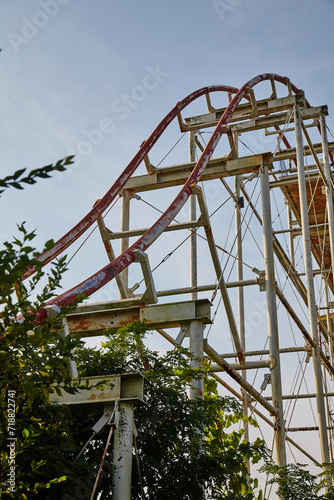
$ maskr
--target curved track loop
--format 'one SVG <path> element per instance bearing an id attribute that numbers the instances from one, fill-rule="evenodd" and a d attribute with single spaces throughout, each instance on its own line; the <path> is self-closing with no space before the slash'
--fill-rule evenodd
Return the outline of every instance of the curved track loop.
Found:
<path id="1" fill-rule="evenodd" d="M 198 183 L 223 133 L 223 127 L 227 125 L 241 100 L 248 97 L 247 91 L 259 83 L 272 78 L 281 83 L 287 85 L 287 78 L 274 74 L 262 74 L 248 81 L 238 90 L 231 87 L 218 86 L 214 87 L 206 87 L 191 94 L 175 106 L 158 126 L 106 195 L 89 214 L 57 243 L 57 248 L 63 247 L 60 251 L 54 249 L 52 258 L 62 251 L 84 231 L 83 227 L 88 228 L 107 207 L 140 163 L 161 134 L 172 120 L 181 110 L 198 97 L 209 92 L 225 90 L 236 94 L 227 107 L 202 154 L 182 189 L 168 208 L 149 230 L 122 254 L 99 271 L 75 287 L 50 301 L 48 305 L 67 305 L 74 302 L 79 293 L 88 297 L 105 285 L 132 263 L 135 259 L 134 251 L 139 249 L 144 251 L 156 240 L 175 217 L 187 201 L 192 191 L 192 187 Z M 41 320 L 46 316 L 46 312 L 42 311 L 37 319 Z M 292 84 L 291 88 L 296 94 L 301 91 Z M 40 258 L 44 262 L 50 262 L 49 256 Z"/>
<path id="2" fill-rule="evenodd" d="M 177 116 L 183 110 L 192 102 L 202 96 L 212 92 L 228 92 L 235 95 L 239 90 L 234 87 L 222 85 L 216 85 L 202 88 L 190 94 L 176 105 L 164 118 L 145 142 L 131 161 L 110 189 L 84 218 L 78 223 L 67 233 L 55 243 L 54 247 L 38 256 L 38 260 L 46 264 L 56 257 L 65 250 L 81 236 L 97 219 L 106 210 L 121 191 L 128 180 L 135 171 L 168 126 Z M 23 280 L 32 275 L 35 271 L 35 267 L 31 267 L 23 274 Z"/>

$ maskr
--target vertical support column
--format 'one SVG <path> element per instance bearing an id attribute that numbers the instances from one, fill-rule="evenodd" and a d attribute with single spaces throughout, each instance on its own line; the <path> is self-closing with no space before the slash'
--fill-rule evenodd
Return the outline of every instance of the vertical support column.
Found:
<path id="1" fill-rule="evenodd" d="M 268 317 L 268 329 L 269 349 L 272 360 L 271 374 L 272 396 L 272 404 L 279 411 L 274 423 L 276 462 L 278 466 L 286 466 L 285 433 L 285 427 L 283 413 L 281 379 L 280 360 L 277 316 L 276 299 L 276 288 L 273 249 L 273 240 L 271 220 L 270 194 L 268 168 L 262 165 L 260 178 L 261 184 L 262 206 L 262 221 L 263 231 L 266 284 L 267 309 Z"/>
<path id="2" fill-rule="evenodd" d="M 321 138 L 322 144 L 323 160 L 325 177 L 327 182 L 326 191 L 326 198 L 327 212 L 329 228 L 329 238 L 331 255 L 332 281 L 334 276 L 333 272 L 334 266 L 334 217 L 333 202 L 332 181 L 329 160 L 328 142 L 326 124 L 325 117 L 322 112 L 320 115 Z"/>
<path id="3" fill-rule="evenodd" d="M 321 112 L 320 117 L 321 139 L 322 143 L 323 161 L 325 177 L 327 182 L 326 191 L 326 205 L 329 228 L 329 237 L 331 256 L 331 265 L 332 277 L 328 276 L 325 277 L 333 280 L 334 274 L 334 223 L 333 202 L 332 179 L 329 161 L 329 156 L 327 132 L 325 116 Z M 327 280 L 324 280 L 327 321 L 327 327 L 329 335 L 329 341 L 330 359 L 332 366 L 334 361 L 334 345 L 332 321 L 329 306 L 329 293 Z M 333 431 L 329 431 L 330 459 L 332 462 L 333 458 L 333 450 L 331 445 L 333 433 Z M 328 410 L 328 403 L 326 398 L 326 403 L 327 415 L 329 415 Z M 334 386 L 334 376 L 332 376 L 332 382 Z"/>
<path id="4" fill-rule="evenodd" d="M 287 200 L 287 206 L 288 226 L 289 231 L 290 229 L 289 236 L 289 248 L 290 258 L 292 265 L 293 270 L 295 267 L 295 261 L 294 242 L 294 236 L 291 230 L 293 229 L 292 218 L 292 210 L 291 210 L 289 202 Z"/>
<path id="5" fill-rule="evenodd" d="M 116 500 L 131 500 L 131 488 L 132 466 L 133 427 L 133 402 L 120 401 L 120 405 L 119 422 L 117 427 L 114 432 L 113 470 L 113 497 Z"/>
<path id="6" fill-rule="evenodd" d="M 332 366 L 333 366 L 334 360 L 334 355 L 333 328 L 330 305 L 327 280 L 327 276 L 326 273 L 323 277 L 324 283 L 325 299 L 326 313 L 327 329 L 329 337 L 329 341 L 330 361 Z M 334 387 L 334 375 L 332 375 L 332 381 Z"/>
<path id="7" fill-rule="evenodd" d="M 204 332 L 203 322 L 199 320 L 192 320 L 189 324 L 190 350 L 194 357 L 190 362 L 190 367 L 193 369 L 203 367 L 204 361 L 204 353 L 203 330 Z M 203 377 L 191 380 L 190 399 L 193 400 L 204 399 L 204 382 Z M 198 495 L 196 498 L 205 500 L 205 490 L 204 485 L 198 485 L 199 487 Z M 198 433 L 200 437 L 200 448 L 203 448 L 203 442 L 202 433 L 198 428 Z"/>
<path id="8" fill-rule="evenodd" d="M 74 359 L 67 358 L 69 369 L 70 374 L 72 378 L 72 379 L 77 378 L 78 378 L 78 373 L 76 363 Z M 63 339 L 65 340 L 65 339 L 70 333 L 67 320 L 66 317 L 62 319 L 63 329 L 63 330 L 59 332 Z"/>
<path id="9" fill-rule="evenodd" d="M 317 325 L 317 316 L 312 266 L 312 258 L 308 214 L 308 209 L 306 185 L 303 152 L 303 144 L 300 107 L 297 105 L 295 109 L 295 124 L 297 165 L 302 228 L 305 267 L 308 305 L 310 328 L 311 335 L 314 341 L 314 348 L 312 349 L 315 380 L 316 400 L 319 428 L 322 463 L 329 462 L 329 451 L 326 424 L 326 419 L 320 357 L 319 346 L 319 341 Z"/>
<path id="10" fill-rule="evenodd" d="M 60 310 L 58 306 L 54 305 L 48 305 L 44 307 L 46 311 L 48 319 L 52 319 L 56 317 L 60 312 Z M 78 376 L 77 368 L 75 360 L 70 358 L 67 358 L 69 373 L 70 374 L 72 379 L 77 378 Z M 63 327 L 63 329 L 59 331 L 59 335 L 61 336 L 63 340 L 70 334 L 68 323 L 66 317 L 61 320 Z"/>
<path id="11" fill-rule="evenodd" d="M 236 246 L 237 270 L 237 281 L 243 281 L 243 266 L 242 262 L 243 258 L 242 249 L 241 212 L 240 211 L 241 207 L 240 198 L 240 189 L 242 181 L 242 176 L 235 176 L 235 196 L 236 200 L 235 211 Z M 242 286 L 239 286 L 237 290 L 238 296 L 238 321 L 239 335 L 241 347 L 244 352 L 246 351 L 245 338 L 245 329 L 244 306 L 244 290 Z M 243 415 L 248 416 L 248 393 L 242 388 L 243 404 Z M 244 434 L 244 438 L 249 442 L 249 435 L 248 422 L 244 420 L 243 424 Z M 241 370 L 241 375 L 246 381 L 247 377 L 247 370 Z"/>
<path id="12" fill-rule="evenodd" d="M 122 191 L 121 210 L 121 231 L 129 230 L 130 220 L 130 197 L 131 199 L 130 193 L 126 190 Z M 121 238 L 120 246 L 120 250 L 121 254 L 129 248 L 129 238 Z M 126 268 L 121 274 L 123 285 L 126 291 L 128 290 L 128 268 Z"/>
<path id="13" fill-rule="evenodd" d="M 199 320 L 192 320 L 189 324 L 190 350 L 195 358 L 190 361 L 190 365 L 191 369 L 203 367 L 203 333 L 204 329 L 203 326 L 203 322 Z M 192 380 L 192 386 L 190 390 L 190 399 L 195 400 L 204 398 L 204 382 L 202 377 L 197 379 Z"/>
<path id="14" fill-rule="evenodd" d="M 196 232 L 192 232 L 190 239 L 190 283 L 191 287 L 196 287 L 198 283 L 197 278 L 197 237 Z M 191 130 L 189 133 L 189 162 L 195 162 L 196 160 L 195 149 L 196 151 L 195 135 L 195 131 Z M 190 221 L 196 221 L 196 195 L 191 193 L 189 202 L 190 210 Z M 191 292 L 191 300 L 197 300 L 197 292 Z"/>

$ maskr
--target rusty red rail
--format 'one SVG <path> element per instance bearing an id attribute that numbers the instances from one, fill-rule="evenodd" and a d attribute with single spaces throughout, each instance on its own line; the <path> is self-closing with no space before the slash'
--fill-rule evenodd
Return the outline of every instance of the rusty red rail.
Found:
<path id="1" fill-rule="evenodd" d="M 153 132 L 121 174 L 113 185 L 108 191 L 86 216 L 68 232 L 56 242 L 53 248 L 39 255 L 38 260 L 46 264 L 56 257 L 65 250 L 83 234 L 103 213 L 121 191 L 125 184 L 138 167 L 162 134 L 177 115 L 192 102 L 203 95 L 213 92 L 227 92 L 234 94 L 239 90 L 234 87 L 222 85 L 216 85 L 202 88 L 190 94 L 181 101 L 177 103 L 174 107 L 159 124 Z M 25 279 L 32 275 L 35 271 L 35 267 L 29 267 L 22 277 Z"/>
<path id="2" fill-rule="evenodd" d="M 174 107 L 172 111 L 165 117 L 126 168 L 113 186 L 91 212 L 57 243 L 50 258 L 51 252 L 47 252 L 39 257 L 45 264 L 66 248 L 95 221 L 107 207 L 115 197 L 169 124 L 188 104 L 200 96 L 213 91 L 227 91 L 235 94 L 225 111 L 202 154 L 184 186 L 171 204 L 151 228 L 120 256 L 93 275 L 68 291 L 48 302 L 58 306 L 73 303 L 79 293 L 89 296 L 105 285 L 132 263 L 135 259 L 134 251 L 139 249 L 145 251 L 160 235 L 179 212 L 191 194 L 192 186 L 198 183 L 223 133 L 223 128 L 228 123 L 241 100 L 247 96 L 247 89 L 254 87 L 258 83 L 272 78 L 281 83 L 287 85 L 287 78 L 274 74 L 262 74 L 250 80 L 238 90 L 232 87 L 221 86 L 205 87 L 189 95 Z M 46 313 L 41 310 L 38 319 L 45 317 Z M 299 89 L 291 85 L 293 91 L 299 94 Z"/>

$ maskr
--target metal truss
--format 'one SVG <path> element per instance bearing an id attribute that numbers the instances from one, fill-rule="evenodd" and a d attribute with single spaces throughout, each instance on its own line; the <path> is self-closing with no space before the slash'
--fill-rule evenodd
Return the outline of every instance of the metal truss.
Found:
<path id="1" fill-rule="evenodd" d="M 252 413 L 264 421 L 274 435 L 276 464 L 287 464 L 287 441 L 317 465 L 332 462 L 332 381 L 334 373 L 332 309 L 334 241 L 332 154 L 334 143 L 328 142 L 325 118 L 328 113 L 327 106 L 311 107 L 301 90 L 295 87 L 288 78 L 273 74 L 264 74 L 251 79 L 239 89 L 226 86 L 205 87 L 191 94 L 176 105 L 157 127 L 103 198 L 97 202 L 92 210 L 50 250 L 38 257 L 45 264 L 70 245 L 94 223 L 98 225 L 109 261 L 102 269 L 50 302 L 54 306 L 72 303 L 79 292 L 91 296 L 115 278 L 119 290 L 120 300 L 99 303 L 92 301 L 77 308 L 67 319 L 69 332 L 83 337 L 100 336 L 105 328 L 117 328 L 132 321 L 145 320 L 148 328 L 156 331 L 177 347 L 188 340 L 195 357 L 191 366 L 202 366 L 206 355 L 211 361 L 211 372 L 223 387 L 241 399 L 245 415 Z M 181 233 L 190 244 L 188 282 L 165 286 L 164 274 L 152 269 L 152 262 L 162 260 L 164 244 L 158 245 L 159 241 L 179 242 Z M 189 158 L 183 163 L 155 167 L 151 161 L 153 147 L 175 118 L 181 133 L 189 136 Z M 181 186 L 175 198 L 153 224 L 145 222 L 132 207 L 145 196 L 158 193 L 163 201 L 176 186 Z M 293 424 L 294 418 L 288 406 L 293 400 L 295 405 L 306 398 L 315 402 L 316 424 Z M 303 373 L 288 394 L 292 368 L 300 367 L 315 374 L 311 394 L 300 392 L 305 382 Z M 274 151 L 261 150 L 268 142 L 257 140 L 256 151 L 239 151 L 255 133 L 255 137 L 278 138 Z M 119 228 L 103 214 L 116 198 L 121 196 L 122 210 Z M 204 95 L 208 112 L 184 118 L 181 113 Z M 221 200 L 216 197 L 214 210 L 205 192 L 209 182 L 219 183 Z M 248 320 L 254 312 L 254 300 L 261 295 L 263 305 L 256 310 L 266 319 L 256 326 Z M 226 214 L 234 218 L 235 230 L 233 241 L 224 241 L 227 231 Z M 318 432 L 319 452 L 302 437 L 306 431 Z M 203 381 L 195 380 L 190 397 L 203 398 Z M 264 370 L 264 378 L 251 383 L 249 372 Z M 258 100 L 257 92 L 266 83 L 270 96 Z M 133 284 L 131 273 L 139 265 L 143 276 Z M 215 108 L 212 103 L 213 93 L 216 100 L 227 98 L 227 105 Z M 224 218 L 216 222 L 214 215 L 224 205 Z M 187 220 L 176 220 L 189 203 Z M 116 256 L 113 246 L 115 240 L 120 240 L 120 254 Z M 187 300 L 175 301 L 179 295 L 187 295 Z M 228 344 L 232 347 L 224 353 L 221 346 Z M 221 308 L 216 307 L 218 297 L 222 304 Z M 140 165 L 143 171 L 133 175 Z M 201 141 L 205 132 L 208 142 Z M 271 387 L 271 396 L 264 395 Z M 244 431 L 249 437 L 247 424 Z"/>

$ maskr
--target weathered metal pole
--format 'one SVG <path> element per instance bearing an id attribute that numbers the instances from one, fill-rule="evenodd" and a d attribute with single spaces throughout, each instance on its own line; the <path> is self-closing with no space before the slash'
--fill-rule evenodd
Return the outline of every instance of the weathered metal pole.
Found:
<path id="1" fill-rule="evenodd" d="M 237 280 L 238 282 L 243 280 L 243 267 L 242 258 L 243 260 L 242 243 L 241 216 L 240 187 L 243 177 L 237 175 L 235 178 L 235 220 L 236 238 Z M 243 287 L 238 287 L 238 323 L 240 342 L 242 350 L 246 351 L 245 338 L 245 324 L 244 301 L 244 291 Z M 243 414 L 246 418 L 248 414 L 248 394 L 244 389 L 240 389 L 243 397 Z M 245 440 L 249 441 L 249 434 L 248 421 L 243 421 L 244 436 Z M 247 377 L 247 374 L 246 370 L 241 370 L 241 375 L 246 381 Z"/>
<path id="2" fill-rule="evenodd" d="M 329 239 L 331 256 L 332 268 L 332 281 L 333 279 L 334 253 L 334 213 L 333 204 L 332 179 L 329 161 L 328 141 L 327 136 L 327 131 L 325 117 L 323 113 L 320 114 L 321 138 L 323 157 L 323 161 L 325 177 L 327 182 L 326 191 L 326 199 L 327 211 L 329 230 Z"/>
<path id="3" fill-rule="evenodd" d="M 290 230 L 289 235 L 289 246 L 290 258 L 293 268 L 295 268 L 295 261 L 294 242 L 294 236 L 292 232 Z M 287 202 L 287 210 L 288 222 L 288 226 L 289 230 L 293 229 L 292 220 L 292 213 L 291 208 L 289 202 Z"/>
<path id="4" fill-rule="evenodd" d="M 121 204 L 121 225 L 120 229 L 123 231 L 129 230 L 130 224 L 130 200 L 131 196 L 128 190 L 124 190 L 122 193 Z M 128 268 L 125 268 L 121 274 L 123 285 L 126 291 L 128 290 Z M 127 250 L 129 246 L 129 238 L 122 238 L 120 242 L 120 252 L 121 254 Z"/>
<path id="5" fill-rule="evenodd" d="M 194 356 L 190 362 L 190 367 L 194 369 L 203 367 L 204 363 L 204 351 L 203 332 L 204 330 L 202 321 L 198 320 L 192 320 L 189 324 L 190 350 Z M 202 376 L 192 380 L 190 390 L 190 399 L 195 400 L 204 399 L 204 380 Z M 204 485 L 199 485 L 198 496 L 195 497 L 200 499 L 200 498 L 204 500 L 205 496 L 205 490 Z M 198 429 L 200 449 L 204 445 L 202 431 Z"/>
<path id="6" fill-rule="evenodd" d="M 112 490 L 114 500 L 131 500 L 131 488 L 132 466 L 133 429 L 133 402 L 120 401 L 119 406 L 119 421 L 114 433 L 113 469 L 113 485 Z"/>
<path id="7" fill-rule="evenodd" d="M 296 145 L 297 166 L 302 229 L 307 292 L 307 297 L 309 314 L 310 330 L 314 343 L 312 350 L 313 356 L 313 363 L 315 379 L 316 399 L 317 410 L 319 426 L 320 443 L 322 460 L 323 463 L 329 463 L 329 453 L 328 440 L 326 426 L 326 418 L 320 356 L 319 347 L 319 341 L 317 325 L 317 316 L 312 268 L 312 255 L 311 251 L 310 238 L 306 184 L 303 153 L 303 144 L 300 107 L 296 105 L 294 116 L 295 123 Z"/>
<path id="8" fill-rule="evenodd" d="M 199 320 L 192 320 L 189 324 L 190 350 L 194 356 L 190 363 L 190 367 L 194 369 L 203 367 L 204 362 L 203 349 L 203 322 Z M 204 382 L 203 377 L 201 377 L 192 380 L 190 391 L 190 399 L 195 400 L 204 398 Z"/>
<path id="9" fill-rule="evenodd" d="M 193 232 L 190 237 L 190 283 L 192 287 L 197 287 L 198 282 L 197 275 L 197 237 L 196 232 Z M 195 131 L 191 130 L 189 133 L 189 162 L 196 162 L 196 154 Z M 196 198 L 197 198 L 195 194 L 191 194 L 189 202 L 190 212 L 190 221 L 196 221 Z M 197 292 L 191 292 L 190 296 L 192 300 L 197 300 Z"/>
<path id="10" fill-rule="evenodd" d="M 282 399 L 281 376 L 279 346 L 278 329 L 276 299 L 276 288 L 273 249 L 273 237 L 272 230 L 270 197 L 268 167 L 262 166 L 260 175 L 262 207 L 262 218 L 266 283 L 267 310 L 268 320 L 268 329 L 269 349 L 273 362 L 271 370 L 272 400 L 273 405 L 278 411 L 274 424 L 276 462 L 278 466 L 286 466 L 285 433 Z"/>
<path id="11" fill-rule="evenodd" d="M 265 408 L 270 412 L 270 414 L 275 416 L 278 414 L 278 410 L 272 404 L 268 404 L 268 402 L 251 384 L 241 377 L 241 376 L 236 370 L 232 368 L 230 364 L 209 345 L 206 339 L 204 341 L 204 349 L 207 355 L 209 356 L 220 366 L 242 387 L 257 401 Z"/>
<path id="12" fill-rule="evenodd" d="M 331 313 L 331 309 L 329 305 L 329 295 L 328 290 L 327 275 L 323 276 L 324 284 L 325 298 L 326 310 L 326 314 L 327 328 L 329 340 L 329 346 L 330 362 L 333 367 L 334 364 L 334 352 L 333 331 L 333 327 Z M 334 387 L 334 374 L 332 374 L 332 381 Z"/>

